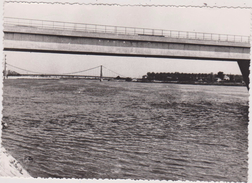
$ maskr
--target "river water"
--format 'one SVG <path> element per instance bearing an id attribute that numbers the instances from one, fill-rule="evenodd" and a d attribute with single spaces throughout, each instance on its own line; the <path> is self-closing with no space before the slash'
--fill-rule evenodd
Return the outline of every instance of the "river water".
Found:
<path id="1" fill-rule="evenodd" d="M 33 177 L 82 178 L 145 179 L 173 180 L 230 181 L 247 181 L 248 162 L 248 92 L 246 87 L 189 85 L 152 83 L 116 82 L 89 80 L 46 80 L 24 79 L 8 79 L 4 81 L 3 106 L 3 121 L 8 123 L 8 127 L 2 131 L 2 144 L 25 168 Z"/>

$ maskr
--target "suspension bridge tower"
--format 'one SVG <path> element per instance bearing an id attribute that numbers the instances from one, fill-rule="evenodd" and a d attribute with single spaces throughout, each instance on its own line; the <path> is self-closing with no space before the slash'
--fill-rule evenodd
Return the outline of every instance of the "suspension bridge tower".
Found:
<path id="1" fill-rule="evenodd" d="M 3 72 L 4 76 L 3 79 L 6 79 L 7 77 L 6 63 L 6 55 L 5 53 L 4 62 L 4 74 Z"/>
<path id="2" fill-rule="evenodd" d="M 102 79 L 103 75 L 102 70 L 102 64 L 100 67 L 100 82 L 103 81 L 103 77 Z"/>

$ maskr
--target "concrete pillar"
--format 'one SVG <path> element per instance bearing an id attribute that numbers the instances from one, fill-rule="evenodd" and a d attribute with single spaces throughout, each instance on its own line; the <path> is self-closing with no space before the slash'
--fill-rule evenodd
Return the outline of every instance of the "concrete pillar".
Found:
<path id="1" fill-rule="evenodd" d="M 243 78 L 243 79 L 247 86 L 247 87 L 249 91 L 249 72 L 250 74 L 249 68 L 250 64 L 250 60 L 246 61 L 237 61 L 241 71 Z"/>

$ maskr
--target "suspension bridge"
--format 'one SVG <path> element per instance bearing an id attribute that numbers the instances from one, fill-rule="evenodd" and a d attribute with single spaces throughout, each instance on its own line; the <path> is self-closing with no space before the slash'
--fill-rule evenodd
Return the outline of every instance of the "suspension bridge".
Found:
<path id="1" fill-rule="evenodd" d="M 5 62 L 4 79 L 15 76 L 22 77 L 30 77 L 35 78 L 33 77 L 53 78 L 76 78 L 95 79 L 99 79 L 100 81 L 105 80 L 110 80 L 116 78 L 125 78 L 127 77 L 114 71 L 102 65 L 101 65 L 87 69 L 71 72 L 66 73 L 62 73 L 56 74 L 39 72 L 25 69 L 9 64 Z M 15 69 L 14 74 L 8 73 L 6 67 L 7 67 L 11 70 Z M 26 72 L 20 75 L 19 71 Z"/>
<path id="2" fill-rule="evenodd" d="M 27 19 L 8 17 L 4 17 L 4 51 L 38 52 L 43 53 L 78 54 L 104 55 L 117 56 L 143 57 L 166 58 L 190 59 L 199 60 L 236 61 L 239 66 L 245 82 L 249 86 L 250 45 L 250 37 L 241 35 L 216 34 L 197 32 L 189 32 L 173 30 L 147 29 L 148 28 L 126 27 L 91 24 L 84 24 L 69 22 L 64 22 L 43 20 Z"/>

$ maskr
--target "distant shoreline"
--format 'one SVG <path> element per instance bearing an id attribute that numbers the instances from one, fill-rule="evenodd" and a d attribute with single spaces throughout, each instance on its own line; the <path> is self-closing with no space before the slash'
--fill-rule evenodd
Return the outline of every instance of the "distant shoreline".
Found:
<path id="1" fill-rule="evenodd" d="M 123 79 L 113 79 L 107 80 L 109 79 L 103 79 L 109 81 L 116 82 L 120 81 L 121 82 L 130 82 L 147 83 L 154 83 L 171 84 L 181 84 L 198 85 L 208 85 L 225 86 L 245 86 L 246 88 L 246 84 L 245 83 L 225 82 L 215 82 L 211 83 L 205 82 L 195 82 L 177 81 L 157 81 L 159 80 L 153 81 L 139 79 L 135 81 L 126 81 Z M 76 78 L 71 77 L 67 78 L 51 77 L 32 77 L 12 76 L 8 76 L 10 77 L 6 78 L 7 80 L 10 79 L 26 79 L 43 80 L 65 80 L 74 79 L 81 80 L 79 79 L 92 80 L 100 80 L 97 78 Z"/>
<path id="2" fill-rule="evenodd" d="M 154 81 L 139 81 L 137 82 L 146 83 L 155 83 L 170 84 L 182 84 L 197 85 L 210 85 L 225 86 L 245 86 L 245 87 L 247 86 L 243 83 L 226 82 L 216 82 L 212 83 L 202 82 L 178 82 L 180 81 L 172 82 L 162 81 L 158 82 Z"/>

